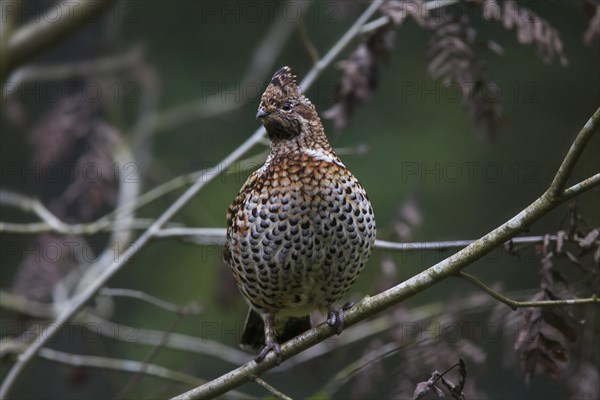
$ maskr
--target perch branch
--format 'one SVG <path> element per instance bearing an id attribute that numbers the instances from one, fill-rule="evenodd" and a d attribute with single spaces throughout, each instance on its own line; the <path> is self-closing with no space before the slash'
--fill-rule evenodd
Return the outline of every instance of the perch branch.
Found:
<path id="1" fill-rule="evenodd" d="M 451 276 L 456 275 L 467 266 L 526 229 L 566 199 L 559 194 L 559 198 L 547 191 L 545 193 L 511 219 L 480 238 L 458 252 L 411 278 L 383 292 L 371 297 L 367 296 L 347 311 L 345 315 L 345 327 L 351 326 L 412 296 Z M 271 351 L 261 363 L 251 361 L 203 385 L 174 397 L 178 400 L 207 399 L 221 395 L 245 382 L 251 374 L 257 376 L 275 367 L 278 357 Z M 281 345 L 281 360 L 283 361 L 332 336 L 336 331 L 326 323 L 320 325 Z M 561 165 L 560 179 L 566 181 L 574 168 L 578 156 L 600 126 L 600 107 L 580 131 L 564 160 L 572 160 Z"/>

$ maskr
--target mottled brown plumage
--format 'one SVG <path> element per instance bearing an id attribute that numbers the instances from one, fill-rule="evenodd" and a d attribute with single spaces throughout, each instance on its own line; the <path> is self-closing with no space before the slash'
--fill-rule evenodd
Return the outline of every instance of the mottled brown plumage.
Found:
<path id="1" fill-rule="evenodd" d="M 328 322 L 341 331 L 343 324 L 343 310 L 334 306 L 346 294 L 361 272 L 372 250 L 376 231 L 373 210 L 364 189 L 336 155 L 327 140 L 321 122 L 313 104 L 301 94 L 291 70 L 285 67 L 275 73 L 262 97 L 257 116 L 264 124 L 271 142 L 270 152 L 264 165 L 250 176 L 229 208 L 227 214 L 227 238 L 223 258 L 230 265 L 239 288 L 251 307 L 242 338 L 242 346 L 255 350 L 265 345 L 256 359 L 260 362 L 271 348 L 279 354 L 279 344 L 310 328 L 309 313 L 316 309 L 328 312 Z"/>

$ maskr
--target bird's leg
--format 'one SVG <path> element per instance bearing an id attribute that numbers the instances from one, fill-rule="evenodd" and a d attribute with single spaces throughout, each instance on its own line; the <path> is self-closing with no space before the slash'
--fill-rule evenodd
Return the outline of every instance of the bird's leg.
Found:
<path id="1" fill-rule="evenodd" d="M 280 364 L 281 360 L 281 352 L 280 345 L 276 342 L 275 327 L 275 318 L 274 314 L 270 313 L 262 313 L 261 316 L 263 320 L 264 324 L 265 336 L 265 346 L 255 358 L 255 361 L 258 363 L 264 360 L 270 350 L 274 351 L 277 357 L 277 364 Z"/>
<path id="2" fill-rule="evenodd" d="M 328 306 L 327 323 L 332 327 L 336 329 L 337 335 L 341 334 L 344 327 L 344 312 L 349 309 L 353 306 L 353 302 L 349 301 L 339 308 L 331 305 Z"/>

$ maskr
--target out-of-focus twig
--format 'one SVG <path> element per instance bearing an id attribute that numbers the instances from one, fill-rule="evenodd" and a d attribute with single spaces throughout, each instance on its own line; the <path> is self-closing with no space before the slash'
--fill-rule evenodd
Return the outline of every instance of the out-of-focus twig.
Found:
<path id="1" fill-rule="evenodd" d="M 299 38 L 314 65 L 320 58 L 318 51 L 311 39 L 309 34 L 306 28 L 306 24 L 302 21 L 299 26 Z"/>
<path id="2" fill-rule="evenodd" d="M 60 233 L 69 233 L 69 227 L 45 207 L 39 200 L 30 198 L 14 192 L 0 189 L 0 204 L 9 205 L 20 209 L 24 211 L 32 212 L 36 215 L 49 227 L 53 230 Z M 3 227 L 0 224 L 0 229 Z"/>
<path id="3" fill-rule="evenodd" d="M 163 331 L 148 329 L 111 322 L 96 316 L 87 310 L 78 315 L 74 320 L 84 328 L 89 329 L 94 333 L 135 344 L 155 346 L 160 344 L 164 335 Z M 170 333 L 164 346 L 173 349 L 216 358 L 235 365 L 247 362 L 252 356 L 237 349 L 225 345 L 208 337 L 197 337 L 176 333 Z M 21 296 L 16 295 L 0 290 L 0 308 L 5 311 L 18 313 L 27 316 L 43 319 L 54 320 L 58 314 L 56 307 L 49 303 L 42 303 L 33 301 Z M 15 351 L 2 346 L 0 357 L 7 351 Z M 26 335 L 31 338 L 33 333 Z"/>
<path id="4" fill-rule="evenodd" d="M 56 5 L 60 11 L 57 18 L 51 19 L 45 18 L 35 19 L 16 29 L 5 39 L 0 47 L 0 83 L 4 83 L 9 73 L 16 68 L 55 44 L 74 31 L 89 23 L 97 20 L 98 14 L 104 12 L 115 0 L 82 0 L 75 2 L 66 0 Z M 90 13 L 89 9 L 92 4 L 95 12 Z"/>
<path id="5" fill-rule="evenodd" d="M 104 288 L 99 291 L 99 295 L 117 297 L 126 297 L 133 298 L 144 301 L 157 307 L 176 314 L 195 315 L 201 315 L 203 311 L 202 308 L 194 304 L 187 306 L 179 306 L 148 294 L 142 291 L 124 288 Z"/>
<path id="6" fill-rule="evenodd" d="M 78 367 L 86 367 L 113 370 L 134 373 L 142 373 L 148 376 L 152 376 L 185 384 L 186 385 L 196 385 L 201 384 L 205 381 L 188 374 L 168 369 L 164 367 L 154 364 L 145 364 L 141 362 L 133 360 L 119 359 L 105 357 L 86 355 L 73 354 L 46 348 L 42 348 L 39 353 L 39 357 L 47 360 Z"/>
<path id="7" fill-rule="evenodd" d="M 92 76 L 100 74 L 111 73 L 128 68 L 140 62 L 143 57 L 143 50 L 142 46 L 136 46 L 125 53 L 101 58 L 93 60 L 55 65 L 40 65 L 26 66 L 16 69 L 3 84 L 4 88 L 5 98 L 9 99 L 17 90 L 7 90 L 9 86 L 14 87 L 19 87 L 23 82 L 34 81 L 48 81 L 63 80 L 78 76 Z"/>
<path id="8" fill-rule="evenodd" d="M 241 94 L 249 84 L 255 85 L 262 82 L 272 68 L 275 61 L 300 19 L 300 17 L 292 21 L 285 17 L 285 13 L 277 13 L 278 17 L 254 53 L 247 70 L 239 85 L 236 101 L 224 101 L 221 89 L 218 93 L 208 96 L 206 92 L 198 99 L 185 103 L 146 117 L 139 121 L 131 130 L 131 134 L 135 139 L 136 145 L 142 142 L 150 135 L 160 132 L 171 131 L 177 127 L 196 120 L 213 117 L 236 110 L 246 104 L 250 100 Z M 299 1 L 296 6 L 305 11 L 312 1 Z"/>

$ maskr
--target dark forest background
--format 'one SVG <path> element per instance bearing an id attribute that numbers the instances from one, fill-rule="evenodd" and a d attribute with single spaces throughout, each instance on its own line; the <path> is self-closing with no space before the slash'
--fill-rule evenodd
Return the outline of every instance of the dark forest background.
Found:
<path id="1" fill-rule="evenodd" d="M 596 1 L 499 1 L 462 1 L 441 8 L 424 19 L 414 15 L 355 39 L 306 93 L 319 110 L 329 140 L 369 193 L 377 217 L 378 239 L 400 242 L 434 242 L 477 238 L 516 214 L 547 188 L 575 136 L 600 104 L 600 9 Z M 9 192 L 40 200 L 57 217 L 70 224 L 93 222 L 112 210 L 119 201 L 119 183 L 136 183 L 141 194 L 172 178 L 208 168 L 221 173 L 220 161 L 259 128 L 255 116 L 261 94 L 273 72 L 288 64 L 301 80 L 313 65 L 344 33 L 366 7 L 366 2 L 323 1 L 310 3 L 179 1 L 129 1 L 112 4 L 100 19 L 89 22 L 3 76 L 1 150 L 3 203 L 0 209 L 2 222 L 27 223 L 40 220 L 6 201 Z M 325 343 L 341 347 L 286 368 L 286 363 L 263 376 L 265 380 L 293 398 L 410 398 L 418 382 L 427 381 L 434 370 L 442 372 L 463 358 L 467 369 L 466 398 L 598 398 L 599 322 L 597 305 L 577 307 L 567 319 L 575 337 L 557 328 L 566 353 L 537 361 L 537 368 L 514 344 L 523 333 L 527 310 L 512 311 L 461 279 L 449 279 L 372 319 Z M 180 315 L 138 300 L 108 293 L 89 303 L 89 313 L 123 325 L 125 330 L 71 322 L 49 347 L 71 353 L 145 361 L 208 380 L 237 367 L 214 342 L 236 348 L 247 309 L 217 246 L 176 237 L 152 240 L 109 283 L 110 288 L 135 289 L 180 306 L 193 304 L 195 312 Z M 63 292 L 56 285 L 112 246 L 121 251 L 115 237 L 104 231 L 89 235 L 65 235 L 49 232 L 19 234 L 5 230 L 2 234 L 2 350 L 1 371 L 5 375 L 14 359 L 11 339 L 48 319 L 11 306 L 9 294 L 44 303 L 63 301 L 76 285 L 68 282 Z M 76 367 L 37 358 L 13 391 L 13 398 L 158 398 L 175 395 L 194 386 L 116 371 Z M 546 250 L 541 242 L 495 251 L 466 269 L 507 296 L 521 300 L 533 298 L 543 286 Z M 268 148 L 260 144 L 209 184 L 173 220 L 186 227 L 225 227 L 225 210 L 251 171 L 262 164 Z M 403 281 L 456 250 L 395 252 L 377 249 L 351 293 L 354 301 Z M 532 236 L 591 231 L 600 225 L 599 191 L 597 187 L 551 212 L 522 235 Z M 598 283 L 598 249 L 586 250 L 571 242 L 572 249 L 552 260 L 572 294 Z M 50 17 L 52 2 L 24 0 L 14 19 L 10 1 L 2 4 L 4 28 Z M 195 336 L 199 352 L 141 343 L 139 335 L 151 330 Z M 532 21 L 527 27 L 506 26 L 506 2 L 539 17 L 555 35 L 540 34 Z M 578 181 L 600 170 L 600 138 L 596 133 L 574 172 Z M 183 192 L 179 188 L 138 209 L 139 225 L 155 218 Z M 398 16 L 399 2 L 391 2 L 371 19 Z M 248 382 L 239 391 L 261 398 L 268 394 L 262 387 Z M 500 12 L 497 20 L 483 11 L 495 3 Z M 76 71 L 49 71 L 49 65 L 72 66 Z M 452 51 L 448 59 L 439 58 L 442 51 Z"/>

